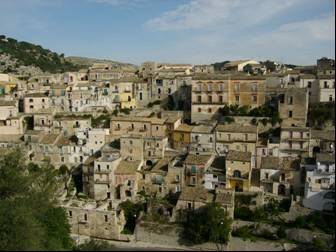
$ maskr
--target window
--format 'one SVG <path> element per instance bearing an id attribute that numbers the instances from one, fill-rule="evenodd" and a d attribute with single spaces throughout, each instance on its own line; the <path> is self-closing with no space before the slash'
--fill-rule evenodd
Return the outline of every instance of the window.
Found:
<path id="1" fill-rule="evenodd" d="M 328 84 L 327 81 L 324 81 L 324 88 L 328 88 Z"/>
<path id="2" fill-rule="evenodd" d="M 237 83 L 235 85 L 235 91 L 239 91 L 240 87 L 240 85 L 241 84 Z"/>
<path id="3" fill-rule="evenodd" d="M 293 114 L 292 110 L 291 112 L 290 110 L 288 113 L 289 118 L 292 118 Z"/>
<path id="4" fill-rule="evenodd" d="M 208 96 L 208 103 L 212 103 L 212 96 Z"/>
<path id="5" fill-rule="evenodd" d="M 139 93 L 139 99 L 142 100 L 143 98 L 143 97 L 142 93 Z"/>
<path id="6" fill-rule="evenodd" d="M 293 104 L 293 98 L 294 97 L 290 96 L 288 98 L 288 104 L 291 105 Z"/>
<path id="7" fill-rule="evenodd" d="M 130 145 L 134 144 L 133 143 L 132 139 L 131 141 L 130 139 Z"/>
<path id="8" fill-rule="evenodd" d="M 257 96 L 254 95 L 250 98 L 252 98 L 252 102 L 257 102 Z"/>
<path id="9" fill-rule="evenodd" d="M 175 176 L 176 181 L 179 181 L 180 180 L 180 176 L 178 175 Z"/>
<path id="10" fill-rule="evenodd" d="M 311 88 L 312 86 L 312 82 L 310 81 L 308 81 L 308 88 Z"/>
<path id="11" fill-rule="evenodd" d="M 107 165 L 106 168 L 109 169 L 109 165 Z"/>
<path id="12" fill-rule="evenodd" d="M 45 101 L 45 99 L 42 99 L 43 104 Z"/>
<path id="13" fill-rule="evenodd" d="M 238 102 L 239 102 L 240 98 L 239 100 L 240 97 L 239 96 L 235 96 L 235 101 Z"/>
<path id="14" fill-rule="evenodd" d="M 220 95 L 219 98 L 219 103 L 223 103 L 223 96 Z"/>
<path id="15" fill-rule="evenodd" d="M 33 99 L 29 99 L 29 102 L 33 102 Z"/>
<path id="16" fill-rule="evenodd" d="M 208 108 L 208 113 L 212 113 L 212 109 L 210 108 Z"/>
<path id="17" fill-rule="evenodd" d="M 228 140 L 231 140 L 231 134 L 227 134 L 228 138 Z"/>
<path id="18" fill-rule="evenodd" d="M 61 157 L 61 162 L 64 162 L 64 157 Z"/>
<path id="19" fill-rule="evenodd" d="M 161 94 L 161 90 L 162 89 L 158 88 L 158 94 Z"/>
<path id="20" fill-rule="evenodd" d="M 192 209 L 192 203 L 190 202 L 188 202 L 188 208 L 189 210 Z"/>
<path id="21" fill-rule="evenodd" d="M 329 97 L 329 101 L 333 101 L 333 98 L 331 94 Z"/>
<path id="22" fill-rule="evenodd" d="M 108 216 L 107 215 L 103 216 L 105 217 L 105 222 L 108 222 Z"/>
<path id="23" fill-rule="evenodd" d="M 30 109 L 33 109 L 35 107 L 32 105 L 30 105 Z"/>
<path id="24" fill-rule="evenodd" d="M 69 211 L 69 216 L 72 217 L 72 211 Z"/>
<path id="25" fill-rule="evenodd" d="M 97 166 L 99 173 L 101 170 L 100 164 L 99 163 Z"/>
<path id="26" fill-rule="evenodd" d="M 241 176 L 241 172 L 239 170 L 235 170 L 233 174 L 233 178 L 234 177 L 240 178 Z"/>
<path id="27" fill-rule="evenodd" d="M 209 139 L 210 143 L 214 142 L 213 141 L 213 138 L 211 136 Z"/>
<path id="28" fill-rule="evenodd" d="M 87 214 L 84 214 L 84 220 L 87 221 Z"/>
<path id="29" fill-rule="evenodd" d="M 111 196 L 110 192 L 107 192 L 107 198 L 110 199 L 111 197 Z"/>
<path id="30" fill-rule="evenodd" d="M 198 111 L 199 113 L 203 111 L 202 110 L 201 108 L 198 108 Z"/>
<path id="31" fill-rule="evenodd" d="M 157 125 L 156 128 L 157 132 L 159 129 L 159 127 Z"/>
<path id="32" fill-rule="evenodd" d="M 171 94 L 171 88 L 168 88 L 168 94 Z"/>
<path id="33" fill-rule="evenodd" d="M 192 184 L 195 185 L 196 183 L 196 178 L 194 177 L 192 177 Z"/>
<path id="34" fill-rule="evenodd" d="M 257 91 L 257 84 L 252 84 L 252 91 L 255 92 Z"/>
<path id="35" fill-rule="evenodd" d="M 201 99 L 202 101 L 201 96 L 197 96 L 197 102 L 200 103 L 201 103 Z"/>

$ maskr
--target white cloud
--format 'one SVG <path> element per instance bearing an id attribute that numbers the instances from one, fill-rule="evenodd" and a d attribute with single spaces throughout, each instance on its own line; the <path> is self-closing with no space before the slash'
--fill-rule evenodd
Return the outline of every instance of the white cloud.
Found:
<path id="1" fill-rule="evenodd" d="M 211 26 L 223 25 L 228 26 L 233 24 L 243 26 L 251 26 L 259 23 L 272 17 L 278 13 L 291 7 L 301 1 L 301 0 L 250 0 L 193 0 L 189 3 L 180 5 L 174 10 L 163 13 L 162 16 L 151 19 L 146 24 L 146 26 L 154 30 L 173 30 L 194 29 L 207 28 Z"/>

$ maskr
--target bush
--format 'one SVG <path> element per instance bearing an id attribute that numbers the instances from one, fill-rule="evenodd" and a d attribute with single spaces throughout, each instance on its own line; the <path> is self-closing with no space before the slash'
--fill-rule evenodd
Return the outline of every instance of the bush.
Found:
<path id="1" fill-rule="evenodd" d="M 250 241 L 254 242 L 256 241 L 256 237 L 253 234 L 251 230 L 253 228 L 249 226 L 243 226 L 241 227 L 236 229 L 232 231 L 232 236 L 239 237 L 241 237 L 244 241 L 248 240 L 252 240 Z"/>
<path id="2" fill-rule="evenodd" d="M 287 236 L 285 230 L 283 226 L 280 226 L 277 231 L 277 236 L 281 239 L 288 237 Z"/>
<path id="3" fill-rule="evenodd" d="M 252 220 L 252 216 L 253 212 L 247 207 L 236 207 L 234 210 L 234 217 L 235 219 L 239 219 L 247 221 L 251 221 Z"/>
<path id="4" fill-rule="evenodd" d="M 321 239 L 317 238 L 314 238 L 312 243 L 312 247 L 313 251 L 325 251 L 329 250 L 329 249 L 325 241 Z"/>

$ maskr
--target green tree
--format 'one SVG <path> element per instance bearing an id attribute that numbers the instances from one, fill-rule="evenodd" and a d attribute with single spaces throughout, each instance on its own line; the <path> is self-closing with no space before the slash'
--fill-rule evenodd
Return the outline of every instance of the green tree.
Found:
<path id="1" fill-rule="evenodd" d="M 185 237 L 195 244 L 198 244 L 210 241 L 215 243 L 219 246 L 228 243 L 232 220 L 229 218 L 223 208 L 217 203 L 210 203 L 195 211 L 187 213 L 187 220 L 184 226 Z"/>
<path id="2" fill-rule="evenodd" d="M 18 149 L 0 157 L 0 250 L 63 250 L 72 248 L 72 241 L 70 237 L 70 227 L 68 223 L 66 215 L 63 209 L 56 207 L 56 199 L 59 186 L 57 180 L 58 172 L 46 161 L 41 167 L 33 164 L 26 165 L 23 153 Z"/>

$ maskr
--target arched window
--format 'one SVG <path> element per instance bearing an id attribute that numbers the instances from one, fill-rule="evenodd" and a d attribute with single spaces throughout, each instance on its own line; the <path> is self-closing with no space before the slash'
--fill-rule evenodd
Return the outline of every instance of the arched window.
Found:
<path id="1" fill-rule="evenodd" d="M 241 176 L 241 172 L 239 170 L 235 170 L 233 174 L 233 177 L 237 177 L 240 178 Z"/>

